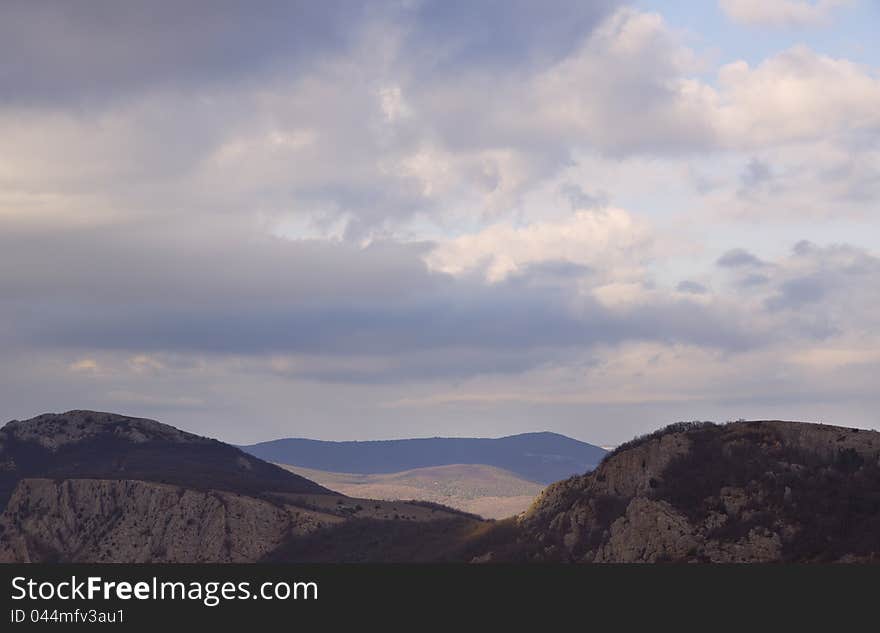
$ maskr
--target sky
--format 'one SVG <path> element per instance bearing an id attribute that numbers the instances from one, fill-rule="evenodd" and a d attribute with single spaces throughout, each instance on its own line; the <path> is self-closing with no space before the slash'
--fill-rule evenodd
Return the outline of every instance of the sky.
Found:
<path id="1" fill-rule="evenodd" d="M 546 429 L 605 446 L 680 420 L 793 419 L 880 429 L 880 43 L 880 3 L 870 0 L 567 1 L 485 0 L 42 2 L 8 1 L 0 5 L 0 400 L 6 420 L 83 407 L 152 418 L 238 444 L 289 436 L 336 440 L 442 436 L 495 436 Z"/>

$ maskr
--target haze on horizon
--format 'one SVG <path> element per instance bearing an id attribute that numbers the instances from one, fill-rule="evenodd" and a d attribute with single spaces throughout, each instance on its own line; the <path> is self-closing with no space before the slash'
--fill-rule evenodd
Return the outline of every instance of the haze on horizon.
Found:
<path id="1" fill-rule="evenodd" d="M 880 5 L 868 0 L 674 2 L 395 0 L 330 2 L 5 2 L 0 14 L 0 394 L 5 420 L 83 407 L 151 418 L 238 444 L 290 436 L 324 439 L 501 435 L 548 429 L 596 444 L 613 444 L 679 419 L 784 418 L 880 429 L 880 231 L 880 51 L 876 36 Z"/>

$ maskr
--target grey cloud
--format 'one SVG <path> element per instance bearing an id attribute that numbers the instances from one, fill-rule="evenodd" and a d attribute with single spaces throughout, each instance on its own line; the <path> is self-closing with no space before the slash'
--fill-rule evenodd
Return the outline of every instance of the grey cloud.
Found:
<path id="1" fill-rule="evenodd" d="M 748 274 L 738 280 L 737 284 L 741 287 L 746 288 L 757 287 L 762 286 L 770 282 L 770 277 L 762 274 Z"/>
<path id="2" fill-rule="evenodd" d="M 601 208 L 608 205 L 608 196 L 603 192 L 587 192 L 578 185 L 570 183 L 560 186 L 560 193 L 568 199 L 573 210 Z"/>
<path id="3" fill-rule="evenodd" d="M 21 138 L 33 165 L 47 164 L 54 169 L 35 170 L 34 181 L 12 184 L 51 195 L 88 192 L 106 206 L 158 214 L 155 208 L 212 209 L 244 214 L 257 210 L 271 217 L 292 214 L 346 224 L 345 238 L 360 241 L 421 213 L 443 215 L 451 197 L 466 206 L 515 208 L 525 190 L 571 163 L 571 148 L 591 141 L 554 127 L 553 116 L 536 123 L 534 99 L 520 94 L 537 73 L 583 44 L 619 3 L 562 1 L 539 5 L 526 1 L 447 2 L 439 0 L 405 3 L 390 0 L 378 3 L 338 2 L 186 3 L 127 3 L 124 9 L 115 4 L 15 3 L 0 28 L 1 101 L 38 105 L 28 122 L 35 129 L 41 122 L 34 113 L 53 108 L 64 110 L 65 152 Z M 632 71 L 606 110 L 615 116 L 621 104 L 646 102 L 639 89 L 663 90 L 650 69 Z M 407 168 L 426 149 L 437 152 L 449 181 L 438 186 Z M 399 89 L 408 116 L 386 119 L 379 95 L 386 88 Z M 600 192 L 580 193 L 577 204 L 602 205 L 606 197 Z M 70 156 L 85 170 L 84 178 L 60 164 Z M 311 137 L 314 142 L 284 144 L 287 138 Z M 600 73 L 614 85 L 616 72 Z M 596 125 L 594 129 L 618 129 L 613 125 Z"/>
<path id="4" fill-rule="evenodd" d="M 704 285 L 698 282 L 690 280 L 682 280 L 675 288 L 680 292 L 700 295 L 708 293 L 708 288 Z"/>
<path id="5" fill-rule="evenodd" d="M 376 2 L 329 0 L 258 0 L 254 3 L 237 0 L 171 2 L 167 0 L 118 3 L 106 0 L 32 2 L 14 0 L 4 3 L 0 32 L 0 74 L 3 78 L 0 100 L 8 102 L 52 104 L 90 101 L 155 87 L 176 88 L 221 81 L 247 81 L 268 72 L 290 73 L 311 66 L 324 56 L 344 53 L 363 30 L 378 22 L 406 32 L 407 58 L 418 58 L 423 71 L 443 68 L 456 72 L 463 65 L 509 66 L 525 62 L 548 61 L 564 54 L 618 3 L 611 0 L 587 3 L 564 0 L 541 4 L 525 1 L 482 0 L 475 2 L 424 0 L 413 3 L 384 0 Z"/>
<path id="6" fill-rule="evenodd" d="M 509 277 L 510 282 L 530 281 L 537 282 L 559 280 L 568 281 L 589 275 L 595 271 L 589 266 L 565 260 L 548 260 L 548 261 L 533 263 Z"/>
<path id="7" fill-rule="evenodd" d="M 761 266 L 765 263 L 753 254 L 743 249 L 737 249 L 727 250 L 716 262 L 717 265 L 724 268 L 737 268 L 749 266 Z"/>
<path id="8" fill-rule="evenodd" d="M 816 276 L 810 276 L 788 280 L 782 283 L 777 294 L 769 298 L 766 303 L 769 310 L 793 309 L 801 308 L 806 305 L 819 302 L 826 297 L 828 289 L 826 280 Z"/>
<path id="9" fill-rule="evenodd" d="M 119 2 L 90 0 L 80 3 L 12 1 L 4 3 L 0 32 L 0 75 L 4 78 L 0 95 L 2 101 L 49 104 L 102 98 L 149 87 L 177 87 L 184 83 L 238 79 L 278 63 L 290 69 L 325 52 L 347 46 L 353 26 L 366 17 L 368 5 L 332 0 L 319 2 L 266 0 L 251 3 L 234 0 L 174 2 Z"/>
<path id="10" fill-rule="evenodd" d="M 551 0 L 539 3 L 528 0 L 434 0 L 415 3 L 408 46 L 420 56 L 423 68 L 457 72 L 463 67 L 471 67 L 475 64 L 509 69 L 511 65 L 530 64 L 547 64 L 567 55 L 576 47 L 598 22 L 621 3 L 617 0 L 600 0 L 589 2 L 573 0 Z"/>
<path id="11" fill-rule="evenodd" d="M 803 241 L 796 244 L 790 257 L 779 261 L 768 274 L 767 291 L 763 304 L 764 309 L 784 326 L 779 332 L 788 338 L 826 339 L 839 334 L 864 335 L 875 330 L 878 324 L 880 293 L 876 280 L 880 274 L 880 259 L 861 249 L 845 245 L 820 246 Z"/>
<path id="12" fill-rule="evenodd" d="M 739 178 L 743 188 L 741 191 L 747 192 L 765 185 L 773 180 L 773 171 L 768 164 L 756 158 L 752 158 Z"/>
<path id="13" fill-rule="evenodd" d="M 768 263 L 742 248 L 721 255 L 717 266 L 731 270 L 732 285 L 702 298 L 703 285 L 685 278 L 670 296 L 642 277 L 644 299 L 609 308 L 583 292 L 608 279 L 607 271 L 554 260 L 523 267 L 499 283 L 432 272 L 422 262 L 431 245 L 375 239 L 432 213 L 476 223 L 484 197 L 505 194 L 498 207 L 516 211 L 521 195 L 573 162 L 575 147 L 612 155 L 663 154 L 717 147 L 717 137 L 697 113 L 679 110 L 680 46 L 661 33 L 630 54 L 593 34 L 617 2 L 324 2 L 161 2 L 6 2 L 0 24 L 0 120 L 4 131 L 32 130 L 5 142 L 4 203 L 0 247 L 0 397 L 20 418 L 52 408 L 131 406 L 139 413 L 179 411 L 176 421 L 214 433 L 243 419 L 273 420 L 279 434 L 292 419 L 304 433 L 377 434 L 472 433 L 490 412 L 442 410 L 397 413 L 396 426 L 378 426 L 395 414 L 369 406 L 410 395 L 415 380 L 451 384 L 485 374 L 516 374 L 539 368 L 563 366 L 573 385 L 582 358 L 630 342 L 670 343 L 733 352 L 806 343 L 842 333 L 869 336 L 878 329 L 880 265 L 874 256 L 850 247 L 798 243 L 791 257 Z M 871 140 L 864 134 L 864 152 L 821 176 L 850 183 L 842 194 L 869 196 L 877 190 Z M 536 419 L 565 414 L 573 430 L 586 418 L 584 407 L 513 408 L 495 414 L 493 431 L 511 432 L 510 419 L 530 430 Z M 280 219 L 325 229 L 347 220 L 342 240 L 281 240 L 265 235 Z M 741 175 L 743 188 L 785 183 L 791 171 L 754 160 Z M 568 185 L 557 191 L 579 208 L 607 204 L 604 192 Z M 164 370 L 114 374 L 113 369 L 141 352 L 163 359 Z M 70 363 L 92 356 L 109 367 L 103 377 L 69 371 Z M 386 116 L 380 96 L 385 88 L 400 89 L 400 117 Z M 406 170 L 413 158 L 425 158 L 426 182 Z M 666 404 L 671 419 L 695 417 Z M 658 404 L 628 415 L 645 421 Z M 289 366 L 269 362 L 276 356 L 293 359 Z M 569 65 L 552 66 L 577 50 Z M 206 402 L 195 412 L 185 402 Z M 579 115 L 566 121 L 561 109 Z"/>
<path id="14" fill-rule="evenodd" d="M 807 240 L 801 240 L 794 245 L 792 251 L 795 254 L 801 256 L 805 256 L 813 254 L 817 251 L 816 245 L 811 242 Z"/>
<path id="15" fill-rule="evenodd" d="M 639 340 L 678 341 L 736 350 L 756 344 L 761 337 L 724 312 L 685 301 L 658 302 L 619 312 L 584 297 L 574 306 L 575 284 L 592 273 L 582 266 L 550 262 L 533 266 L 494 285 L 475 277 L 457 278 L 428 270 L 421 258 L 428 245 L 386 242 L 360 248 L 348 243 L 245 239 L 218 232 L 202 240 L 190 236 L 170 251 L 168 237 L 109 230 L 61 236 L 42 234 L 0 240 L 0 305 L 8 318 L 4 337 L 9 345 L 40 348 L 229 354 L 256 356 L 283 353 L 386 359 L 384 372 L 404 381 L 416 375 L 470 375 L 484 371 L 520 371 L 566 354 L 569 349 Z M 332 367 L 314 373 L 325 378 L 358 374 L 365 381 L 371 374 Z M 28 261 L 26 269 L 13 264 Z"/>

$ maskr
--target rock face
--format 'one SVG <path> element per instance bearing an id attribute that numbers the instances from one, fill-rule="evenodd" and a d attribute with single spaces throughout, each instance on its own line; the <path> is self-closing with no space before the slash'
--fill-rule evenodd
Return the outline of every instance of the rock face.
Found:
<path id="1" fill-rule="evenodd" d="M 792 422 L 766 421 L 725 424 L 678 424 L 618 448 L 595 471 L 549 486 L 528 512 L 518 518 L 512 541 L 490 553 L 489 559 L 544 560 L 583 562 L 665 562 L 879 561 L 880 549 L 880 432 Z"/>
<path id="2" fill-rule="evenodd" d="M 140 562 L 257 561 L 291 535 L 302 534 L 333 521 L 335 517 L 291 506 L 272 498 L 272 494 L 330 494 L 327 489 L 220 442 L 194 435 L 155 421 L 92 411 L 72 411 L 62 414 L 47 414 L 25 421 L 10 421 L 0 431 L 0 561 Z"/>
<path id="3" fill-rule="evenodd" d="M 126 480 L 67 480 L 58 482 L 44 479 L 29 479 L 20 482 L 0 520 L 0 562 L 250 562 L 259 560 L 278 547 L 289 534 L 306 534 L 338 519 L 330 515 L 222 491 L 196 491 L 163 484 Z"/>

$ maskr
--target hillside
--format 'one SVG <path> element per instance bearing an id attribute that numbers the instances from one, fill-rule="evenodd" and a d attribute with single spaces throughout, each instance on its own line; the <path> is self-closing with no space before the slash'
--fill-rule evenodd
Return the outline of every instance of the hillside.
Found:
<path id="1" fill-rule="evenodd" d="M 514 515 L 527 510 L 543 486 L 519 477 L 514 474 L 492 466 L 463 464 L 423 468 L 388 474 L 367 474 L 335 473 L 280 464 L 284 468 L 318 483 L 352 497 L 389 500 L 416 499 L 434 502 L 487 518 L 498 519 Z"/>
<path id="2" fill-rule="evenodd" d="M 7 424 L 0 432 L 0 461 L 5 484 L 12 491 L 0 517 L 0 561 L 145 562 L 368 562 L 456 561 L 470 562 L 880 562 L 880 432 L 782 421 L 676 424 L 618 447 L 594 470 L 547 486 L 526 513 L 493 523 L 429 502 L 373 500 L 344 496 L 224 444 L 185 433 L 157 422 L 90 412 L 74 412 Z M 456 469 L 434 469 L 388 476 L 389 485 L 428 488 Z M 477 466 L 475 473 L 489 482 L 496 471 Z M 451 475 L 438 491 L 454 492 L 456 477 Z M 369 479 L 355 479 L 354 485 L 371 485 Z M 336 473 L 337 483 L 351 476 Z"/>
<path id="3" fill-rule="evenodd" d="M 276 558 L 279 550 L 292 554 L 314 534 L 331 533 L 351 523 L 358 534 L 366 529 L 380 539 L 399 525 L 434 524 L 469 529 L 480 524 L 480 520 L 437 505 L 355 499 L 339 495 L 307 479 L 246 454 L 221 442 L 189 434 L 158 422 L 105 413 L 74 411 L 63 414 L 46 414 L 24 422 L 12 421 L 0 429 L 0 482 L 3 494 L 0 518 L 0 562 L 251 562 Z M 375 537 L 362 544 L 347 542 L 349 559 L 367 556 Z M 431 559 L 433 549 L 416 543 L 406 554 Z M 445 527 L 436 529 L 439 535 L 447 534 Z"/>
<path id="4" fill-rule="evenodd" d="M 294 438 L 282 439 L 241 447 L 245 451 L 267 461 L 329 472 L 368 474 L 387 474 L 423 468 L 456 464 L 482 464 L 506 470 L 525 480 L 541 484 L 547 484 L 594 468 L 606 453 L 604 449 L 554 433 L 541 432 L 522 434 L 494 439 L 478 438 L 435 438 L 350 442 L 334 442 Z"/>
<path id="5" fill-rule="evenodd" d="M 594 471 L 549 486 L 525 516 L 496 527 L 474 554 L 481 560 L 604 562 L 767 562 L 880 561 L 880 432 L 795 422 L 769 421 L 720 424 L 679 424 L 620 446 Z"/>
<path id="6" fill-rule="evenodd" d="M 232 446 L 215 440 L 194 435 L 155 421 L 93 411 L 71 411 L 61 414 L 45 414 L 26 421 L 11 421 L 0 429 L 0 511 L 4 507 L 18 481 L 25 478 L 131 479 L 163 483 L 198 489 L 216 489 L 247 494 L 255 494 L 267 491 L 307 493 L 326 493 L 330 491 L 309 480 L 253 457 Z"/>

